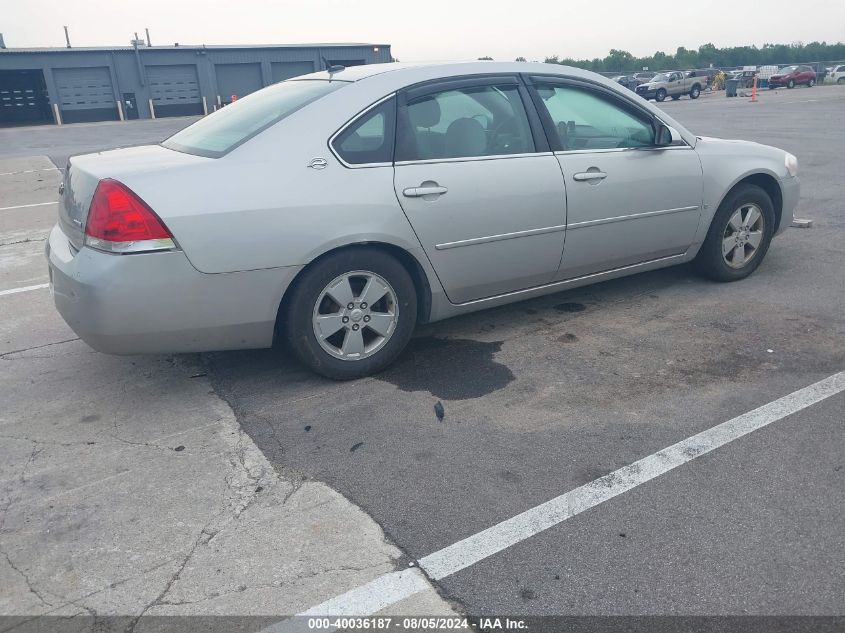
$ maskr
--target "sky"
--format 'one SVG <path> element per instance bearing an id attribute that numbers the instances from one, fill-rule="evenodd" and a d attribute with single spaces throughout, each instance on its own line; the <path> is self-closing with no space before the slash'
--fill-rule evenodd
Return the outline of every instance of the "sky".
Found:
<path id="1" fill-rule="evenodd" d="M 63 25 L 68 25 L 73 46 L 128 45 L 136 30 L 142 37 L 145 26 L 150 29 L 152 44 L 287 44 L 325 42 L 358 42 L 391 44 L 393 55 L 402 61 L 464 60 L 488 55 L 498 60 L 512 60 L 521 55 L 531 61 L 554 55 L 577 58 L 604 57 L 611 48 L 624 49 L 639 57 L 658 51 L 673 52 L 680 46 L 695 48 L 710 41 L 717 46 L 845 40 L 845 2 L 825 0 L 711 0 L 705 3 L 686 0 L 613 0 L 587 1 L 559 0 L 487 1 L 437 0 L 146 0 L 135 1 L 85 0 L 0 0 L 0 28 L 8 47 L 64 46 Z"/>

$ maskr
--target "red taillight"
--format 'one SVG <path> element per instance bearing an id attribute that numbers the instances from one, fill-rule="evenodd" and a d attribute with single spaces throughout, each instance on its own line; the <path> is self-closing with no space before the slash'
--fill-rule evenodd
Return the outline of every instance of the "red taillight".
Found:
<path id="1" fill-rule="evenodd" d="M 133 192 L 120 182 L 110 179 L 104 179 L 99 181 L 91 202 L 85 230 L 90 245 L 103 250 L 126 252 L 135 252 L 141 250 L 158 250 L 174 248 L 173 236 L 157 215 Z"/>

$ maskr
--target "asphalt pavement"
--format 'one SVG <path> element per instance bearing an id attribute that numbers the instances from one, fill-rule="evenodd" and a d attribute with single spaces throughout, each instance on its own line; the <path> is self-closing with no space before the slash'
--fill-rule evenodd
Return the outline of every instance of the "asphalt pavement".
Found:
<path id="1" fill-rule="evenodd" d="M 814 219 L 813 229 L 790 229 L 776 240 L 756 275 L 737 284 L 717 284 L 698 278 L 687 266 L 647 273 L 425 326 L 396 365 L 375 378 L 346 383 L 322 381 L 275 351 L 208 354 L 214 387 L 232 406 L 242 426 L 278 469 L 327 482 L 368 512 L 411 559 L 418 559 L 673 443 L 842 370 L 845 365 L 845 300 L 842 283 L 845 205 L 839 167 L 845 132 L 837 122 L 845 102 L 845 91 L 835 87 L 762 94 L 758 103 L 716 95 L 662 105 L 696 134 L 738 138 L 776 145 L 799 156 L 803 196 L 796 216 Z M 467 613 L 726 614 L 841 613 L 845 584 L 839 571 L 843 566 L 842 445 L 843 400 L 841 395 L 736 443 L 485 561 L 439 582 L 440 592 Z M 433 409 L 440 401 L 446 414 L 441 422 Z"/>
<path id="2" fill-rule="evenodd" d="M 633 276 L 424 326 L 395 366 L 375 377 L 341 384 L 313 376 L 280 350 L 215 353 L 198 356 L 214 391 L 228 403 L 239 425 L 285 481 L 324 482 L 365 511 L 401 551 L 394 568 L 416 566 L 418 560 L 678 442 L 845 369 L 845 299 L 841 277 L 845 264 L 845 195 L 840 172 L 845 88 L 819 87 L 761 93 L 758 104 L 717 94 L 660 105 L 696 134 L 747 139 L 780 147 L 798 155 L 803 194 L 796 215 L 814 220 L 812 229 L 789 229 L 776 240 L 759 270 L 741 283 L 717 284 L 701 279 L 685 266 Z M 840 393 L 788 416 L 435 582 L 436 589 L 460 612 L 535 615 L 843 615 L 845 548 L 844 396 Z M 172 120 L 56 128 L 0 130 L 3 146 L 46 153 L 61 167 L 68 154 L 109 145 L 157 141 L 190 120 Z M 25 327 L 18 336 L 34 345 Z"/>

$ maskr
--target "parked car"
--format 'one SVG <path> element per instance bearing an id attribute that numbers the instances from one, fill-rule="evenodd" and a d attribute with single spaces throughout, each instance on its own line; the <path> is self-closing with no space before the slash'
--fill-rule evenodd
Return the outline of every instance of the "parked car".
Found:
<path id="1" fill-rule="evenodd" d="M 845 64 L 841 64 L 832 66 L 827 76 L 826 81 L 832 83 L 845 84 Z"/>
<path id="2" fill-rule="evenodd" d="M 720 71 L 715 68 L 707 68 L 705 69 L 700 69 L 687 71 L 687 77 L 698 77 L 702 79 L 705 88 L 711 86 L 716 76 Z"/>
<path id="3" fill-rule="evenodd" d="M 706 84 L 706 80 L 696 76 L 688 77 L 684 71 L 672 71 L 657 74 L 649 81 L 638 86 L 635 90 L 636 94 L 646 99 L 654 99 L 659 102 L 663 102 L 668 95 L 677 101 L 682 95 L 688 95 L 692 99 L 697 99 Z"/>
<path id="4" fill-rule="evenodd" d="M 635 90 L 637 86 L 639 86 L 641 82 L 631 75 L 623 75 L 619 76 L 613 77 L 613 81 L 615 81 L 621 85 L 631 90 Z"/>
<path id="5" fill-rule="evenodd" d="M 333 379 L 350 379 L 382 370 L 396 359 L 410 339 L 415 325 L 687 261 L 716 281 L 735 281 L 750 275 L 762 262 L 773 236 L 789 227 L 799 194 L 796 158 L 780 149 L 754 143 L 698 137 L 662 111 L 612 81 L 584 70 L 549 64 L 476 62 L 455 64 L 377 64 L 310 74 L 266 87 L 198 121 L 157 145 L 125 148 L 71 157 L 60 190 L 59 219 L 46 244 L 51 292 L 59 312 L 77 335 L 97 350 L 116 354 L 189 352 L 268 347 L 283 339 L 306 366 Z"/>
<path id="6" fill-rule="evenodd" d="M 641 71 L 643 72 L 638 72 L 633 75 L 637 80 L 641 82 L 645 82 L 650 80 L 654 77 L 656 73 L 648 71 Z"/>
<path id="7" fill-rule="evenodd" d="M 797 85 L 806 85 L 810 87 L 814 86 L 816 82 L 816 73 L 811 67 L 804 65 L 793 65 L 782 68 L 778 74 L 772 75 L 769 79 L 769 88 L 773 89 L 777 87 L 782 87 L 793 88 Z"/>

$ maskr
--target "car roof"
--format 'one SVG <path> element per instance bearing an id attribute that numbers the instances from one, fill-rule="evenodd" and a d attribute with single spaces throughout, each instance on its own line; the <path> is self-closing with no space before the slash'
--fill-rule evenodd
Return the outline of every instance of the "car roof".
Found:
<path id="1" fill-rule="evenodd" d="M 432 68 L 436 68 L 443 77 L 459 75 L 488 74 L 502 73 L 507 74 L 517 73 L 552 74 L 595 79 L 597 74 L 570 66 L 532 62 L 460 61 L 458 62 L 426 62 L 410 63 L 398 62 L 373 64 L 348 67 L 333 73 L 320 71 L 295 78 L 295 80 L 333 80 L 349 82 L 357 82 L 373 76 L 389 73 L 409 84 L 415 82 L 423 76 L 430 77 Z"/>

